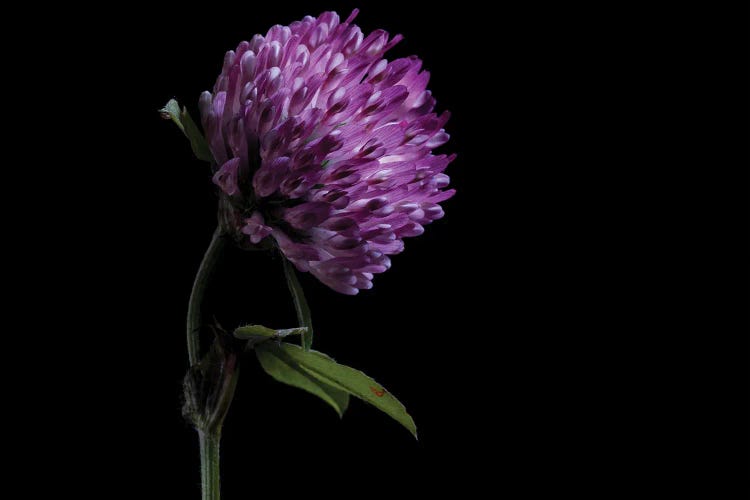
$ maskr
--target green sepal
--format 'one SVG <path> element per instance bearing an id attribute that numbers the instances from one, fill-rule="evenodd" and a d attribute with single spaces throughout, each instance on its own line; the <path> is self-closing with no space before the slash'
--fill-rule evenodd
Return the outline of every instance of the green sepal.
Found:
<path id="1" fill-rule="evenodd" d="M 239 368 L 238 353 L 231 347 L 231 338 L 223 332 L 217 332 L 211 347 L 199 362 L 190 367 L 183 381 L 183 390 L 184 398 L 182 411 L 184 418 L 198 430 L 210 433 L 221 429 L 222 425 L 233 399 L 237 381 Z"/>

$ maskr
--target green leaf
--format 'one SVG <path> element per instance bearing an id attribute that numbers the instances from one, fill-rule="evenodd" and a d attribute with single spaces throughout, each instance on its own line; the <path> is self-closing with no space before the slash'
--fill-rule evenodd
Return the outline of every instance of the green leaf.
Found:
<path id="1" fill-rule="evenodd" d="M 279 340 L 291 335 L 302 335 L 308 330 L 304 327 L 300 327 L 288 329 L 280 329 L 276 330 L 260 325 L 248 325 L 236 328 L 233 333 L 235 337 L 239 339 L 260 341 L 272 339 Z"/>
<path id="2" fill-rule="evenodd" d="M 287 343 L 264 343 L 263 347 L 264 351 L 271 353 L 277 358 L 284 360 L 287 365 L 292 366 L 297 365 L 304 371 L 320 381 L 345 391 L 373 405 L 397 421 L 409 430 L 416 439 L 417 435 L 415 423 L 402 404 L 391 394 L 373 379 L 360 371 L 344 365 L 339 364 L 326 355 L 316 351 L 310 351 L 306 352 L 298 346 Z"/>
<path id="3" fill-rule="evenodd" d="M 267 342 L 257 346 L 255 350 L 258 359 L 263 369 L 272 377 L 278 381 L 304 390 L 321 398 L 334 408 L 341 418 L 349 404 L 349 393 L 324 382 L 305 371 L 295 362 L 278 350 L 273 348 L 276 344 L 272 342 Z"/>
<path id="4" fill-rule="evenodd" d="M 257 337 L 270 339 L 276 337 L 276 330 L 260 325 L 248 325 L 236 328 L 233 333 L 236 338 L 244 339 L 257 338 Z"/>
<path id="5" fill-rule="evenodd" d="M 305 351 L 309 351 L 311 347 L 313 338 L 313 330 L 310 310 L 305 297 L 304 292 L 292 264 L 282 255 L 283 265 L 288 287 L 292 296 L 300 326 L 306 327 L 307 331 L 302 336 L 302 346 Z"/>
<path id="6" fill-rule="evenodd" d="M 193 152 L 199 159 L 210 162 L 214 160 L 207 143 L 203 135 L 184 106 L 181 111 L 177 100 L 171 99 L 160 112 L 164 118 L 172 120 L 186 136 L 190 141 Z"/>

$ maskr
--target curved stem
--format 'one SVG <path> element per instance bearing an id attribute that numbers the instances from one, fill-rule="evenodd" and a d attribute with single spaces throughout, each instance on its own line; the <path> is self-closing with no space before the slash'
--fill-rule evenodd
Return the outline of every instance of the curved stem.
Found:
<path id="1" fill-rule="evenodd" d="M 202 500 L 220 500 L 220 463 L 219 459 L 220 449 L 220 434 L 206 433 L 199 431 L 201 467 Z"/>
<path id="2" fill-rule="evenodd" d="M 313 331 L 310 310 L 305 297 L 303 289 L 297 277 L 294 267 L 286 258 L 282 253 L 281 256 L 288 287 L 292 296 L 298 320 L 299 326 L 307 327 L 307 331 L 302 336 L 302 346 L 305 351 L 309 351 L 312 345 Z"/>
<path id="3" fill-rule="evenodd" d="M 211 242 L 203 258 L 195 278 L 189 301 L 187 317 L 187 343 L 190 366 L 196 365 L 200 359 L 200 332 L 202 324 L 201 308 L 206 287 L 212 275 L 219 257 L 226 243 L 226 239 L 222 234 L 220 228 L 217 228 L 213 235 Z"/>

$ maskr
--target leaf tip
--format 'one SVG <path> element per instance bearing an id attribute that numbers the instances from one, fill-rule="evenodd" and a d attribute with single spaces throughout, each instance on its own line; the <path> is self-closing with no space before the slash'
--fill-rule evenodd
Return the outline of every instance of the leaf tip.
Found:
<path id="1" fill-rule="evenodd" d="M 345 400 L 344 398 L 344 401 L 338 409 L 337 407 L 337 412 L 341 421 L 342 420 L 346 411 L 348 408 L 349 402 L 349 398 L 347 393 Z"/>
<path id="2" fill-rule="evenodd" d="M 407 413 L 408 419 L 409 417 L 408 425 L 404 424 L 404 425 L 407 429 L 412 434 L 416 441 L 419 441 L 419 439 L 416 425 L 412 417 Z"/>

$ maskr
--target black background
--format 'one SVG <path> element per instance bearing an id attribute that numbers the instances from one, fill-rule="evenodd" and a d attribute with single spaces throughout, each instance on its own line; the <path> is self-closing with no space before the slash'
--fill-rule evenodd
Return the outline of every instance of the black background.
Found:
<path id="1" fill-rule="evenodd" d="M 357 23 L 367 32 L 380 27 L 406 37 L 388 56 L 420 55 L 429 71 L 438 111 L 451 110 L 447 151 L 459 154 L 447 171 L 458 194 L 444 204 L 446 216 L 407 244 L 388 272 L 376 278 L 374 289 L 353 297 L 339 296 L 306 275 L 301 277 L 313 312 L 316 348 L 371 375 L 401 399 L 418 423 L 420 441 L 376 410 L 354 399 L 343 419 L 314 397 L 270 380 L 251 357 L 244 359 L 236 399 L 225 426 L 222 451 L 224 499 L 247 498 L 272 489 L 282 496 L 314 491 L 340 497 L 448 494 L 460 498 L 507 494 L 516 499 L 563 492 L 606 499 L 614 492 L 639 492 L 656 480 L 664 493 L 708 483 L 713 493 L 747 470 L 747 371 L 747 316 L 732 321 L 747 304 L 747 204 L 747 160 L 711 158 L 721 178 L 716 185 L 693 176 L 675 150 L 694 157 L 699 143 L 673 134 L 671 122 L 691 118 L 696 108 L 680 79 L 668 80 L 682 56 L 714 58 L 664 26 L 679 25 L 675 13 L 541 6 L 497 6 L 495 13 L 473 4 L 405 6 L 405 2 L 360 2 Z M 198 498 L 199 490 L 197 438 L 180 416 L 180 384 L 187 365 L 183 325 L 192 279 L 215 226 L 216 195 L 207 166 L 192 157 L 187 140 L 156 111 L 174 96 L 197 117 L 197 96 L 213 86 L 225 51 L 267 28 L 332 9 L 345 18 L 354 4 L 331 2 L 233 2 L 200 7 L 119 6 L 78 12 L 70 6 L 66 34 L 42 40 L 43 52 L 55 50 L 61 63 L 40 69 L 71 97 L 62 112 L 69 121 L 52 128 L 67 141 L 55 150 L 71 168 L 44 170 L 49 185 L 63 179 L 68 189 L 53 190 L 40 221 L 65 220 L 37 239 L 50 249 L 37 262 L 51 262 L 56 278 L 44 277 L 34 298 L 71 332 L 48 372 L 28 377 L 39 390 L 30 398 L 44 410 L 27 414 L 45 436 L 24 451 L 31 465 L 77 471 L 86 478 L 84 487 L 67 472 L 54 486 L 83 498 Z M 278 258 L 232 249 L 221 264 L 207 306 L 226 328 L 249 322 L 284 328 L 296 322 Z M 746 98 L 732 101 L 743 122 L 722 140 L 741 143 L 747 140 Z M 729 234 L 703 210 L 708 206 L 743 219 Z M 743 263 L 731 264 L 694 249 L 708 240 L 723 255 L 739 249 Z M 705 412 L 743 423 L 737 432 L 696 416 Z M 708 475 L 707 457 L 724 456 L 719 476 Z M 702 284 L 717 275 L 729 281 L 734 292 L 719 296 L 725 286 Z M 703 185 L 698 191 L 683 186 L 687 177 Z M 746 67 L 726 79 L 746 81 Z M 721 201 L 708 202 L 707 192 L 720 193 Z M 683 462 L 702 471 L 688 475 Z"/>

